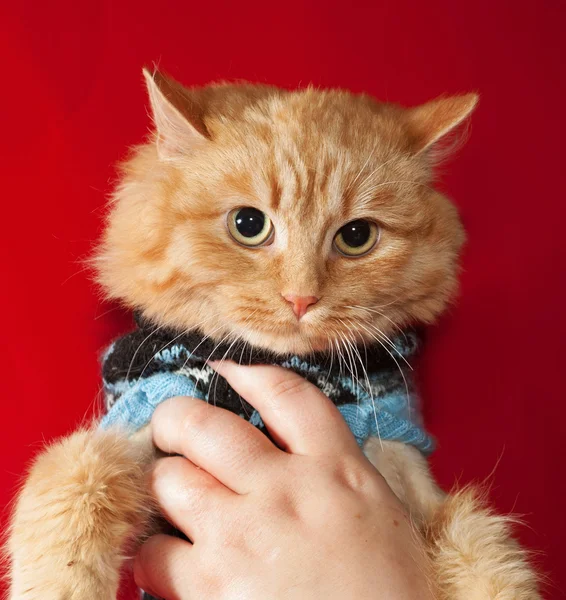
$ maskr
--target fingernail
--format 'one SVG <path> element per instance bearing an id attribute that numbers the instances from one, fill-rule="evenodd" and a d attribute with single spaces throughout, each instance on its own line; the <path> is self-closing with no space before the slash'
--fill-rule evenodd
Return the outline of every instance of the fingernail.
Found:
<path id="1" fill-rule="evenodd" d="M 211 366 L 215 371 L 221 374 L 225 373 L 229 369 L 233 369 L 235 368 L 240 370 L 249 368 L 248 365 L 242 365 L 235 362 L 229 359 L 224 359 L 220 360 L 209 360 L 206 364 Z"/>
<path id="2" fill-rule="evenodd" d="M 207 363 L 206 364 L 211 366 L 212 368 L 218 372 L 220 372 L 221 371 L 223 366 L 231 362 L 231 361 L 225 359 L 223 360 L 213 360 L 207 361 Z"/>

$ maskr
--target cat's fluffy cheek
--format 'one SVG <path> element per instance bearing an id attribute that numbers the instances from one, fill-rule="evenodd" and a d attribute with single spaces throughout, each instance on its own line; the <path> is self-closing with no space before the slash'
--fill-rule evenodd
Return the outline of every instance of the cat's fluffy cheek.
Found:
<path id="1" fill-rule="evenodd" d="M 174 276 L 175 270 L 172 264 L 169 264 L 165 261 L 161 261 L 157 262 L 148 262 L 136 265 L 132 269 L 135 280 L 141 284 L 145 284 L 152 287 L 157 286 L 159 287 L 167 284 Z"/>
<path id="2" fill-rule="evenodd" d="M 175 228 L 171 235 L 170 241 L 166 249 L 166 257 L 163 262 L 174 266 L 176 270 L 197 283 L 212 283 L 217 280 L 218 275 L 217 271 L 221 269 L 221 263 L 216 264 L 214 268 L 207 268 L 202 265 L 202 245 L 208 242 L 195 237 L 193 233 L 191 237 L 190 224 Z M 210 248 L 206 251 L 211 252 Z"/>

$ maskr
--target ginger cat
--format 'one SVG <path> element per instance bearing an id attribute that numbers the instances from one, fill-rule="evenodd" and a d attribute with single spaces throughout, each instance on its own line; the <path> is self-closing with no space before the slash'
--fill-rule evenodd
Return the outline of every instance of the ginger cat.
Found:
<path id="1" fill-rule="evenodd" d="M 355 395 L 354 369 L 369 346 L 383 345 L 402 372 L 391 337 L 413 325 L 433 323 L 453 298 L 457 288 L 458 256 L 465 237 L 455 207 L 433 187 L 434 169 L 450 136 L 466 121 L 478 101 L 475 94 L 437 99 L 410 110 L 344 91 L 308 89 L 287 91 L 264 85 L 222 84 L 191 90 L 158 73 L 144 72 L 156 131 L 123 166 L 122 178 L 112 200 L 106 230 L 95 260 L 99 281 L 108 295 L 139 311 L 147 321 L 175 333 L 198 332 L 202 339 L 230 348 L 309 361 L 311 355 L 331 354 L 352 381 L 351 393 Z M 152 529 L 152 501 L 144 486 L 144 475 L 155 458 L 148 426 L 128 429 L 114 426 L 82 430 L 49 446 L 35 459 L 14 511 L 9 540 L 11 600 L 115 600 L 120 570 L 133 543 Z M 510 520 L 493 514 L 470 488 L 447 496 L 433 482 L 425 456 L 415 442 L 396 436 L 363 439 L 365 452 L 404 504 L 425 539 L 440 600 L 533 600 L 539 597 L 536 576 L 510 533 Z M 130 370 L 145 339 L 134 351 L 122 385 L 129 386 Z M 121 398 L 112 396 L 108 403 L 111 413 Z M 136 374 L 142 380 L 147 363 Z"/>

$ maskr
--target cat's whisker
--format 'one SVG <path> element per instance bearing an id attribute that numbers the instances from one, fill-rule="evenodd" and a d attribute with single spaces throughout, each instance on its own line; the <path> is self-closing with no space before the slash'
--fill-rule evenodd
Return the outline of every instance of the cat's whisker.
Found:
<path id="1" fill-rule="evenodd" d="M 363 370 L 365 378 L 367 385 L 367 392 L 370 398 L 372 406 L 373 412 L 376 428 L 376 437 L 378 438 L 382 451 L 383 449 L 383 442 L 380 433 L 379 424 L 377 415 L 377 411 L 373 390 L 366 367 L 362 359 L 357 346 L 353 344 L 353 347 L 359 359 L 359 361 Z M 362 337 L 362 341 L 364 345 L 364 349 L 367 357 L 367 348 L 365 342 Z"/>
<path id="2" fill-rule="evenodd" d="M 401 184 L 420 186 L 427 188 L 431 192 L 435 193 L 435 190 L 429 185 L 422 182 L 410 180 L 396 180 L 392 181 L 383 182 L 374 186 L 374 189 L 388 185 Z"/>
<path id="3" fill-rule="evenodd" d="M 137 389 L 141 384 L 143 380 L 143 376 L 148 367 L 158 354 L 178 339 L 187 334 L 193 327 L 182 330 L 183 331 L 161 347 L 158 351 L 154 353 L 152 357 L 147 361 L 143 368 L 138 377 L 135 385 L 133 389 Z M 181 368 L 184 368 L 190 358 L 190 352 L 187 358 L 183 364 Z"/>
<path id="4" fill-rule="evenodd" d="M 204 360 L 203 364 L 206 365 L 211 358 L 215 351 L 223 344 L 225 340 L 229 339 L 230 336 L 233 335 L 231 331 L 226 334 L 220 340 L 213 348 L 205 360 Z M 209 393 L 207 400 L 208 404 L 210 401 L 210 389 L 215 376 L 218 374 L 214 371 L 208 387 Z M 205 340 L 203 340 L 197 345 L 197 347 Z M 185 362 L 185 365 L 188 360 Z"/>
<path id="5" fill-rule="evenodd" d="M 212 378 L 211 383 L 209 387 L 209 402 L 210 400 L 210 389 L 212 384 L 212 380 L 216 379 L 215 383 L 213 396 L 214 400 L 214 405 L 216 405 L 216 392 L 219 379 L 218 371 L 215 371 Z M 235 338 L 232 342 L 227 349 L 219 362 L 221 365 L 225 361 L 230 352 L 232 348 L 239 340 L 239 338 Z"/>
<path id="6" fill-rule="evenodd" d="M 359 379 L 357 369 L 355 357 L 351 349 L 350 350 L 351 344 L 344 334 L 342 337 L 345 349 L 351 366 L 350 371 L 352 375 L 353 391 L 356 398 L 357 403 L 358 411 L 360 411 L 360 397 L 359 390 L 364 391 L 364 388 Z M 354 376 L 353 369 L 356 373 L 355 378 L 358 388 L 356 391 L 356 387 L 354 384 Z"/>
<path id="7" fill-rule="evenodd" d="M 156 327 L 138 346 L 135 351 L 129 364 L 126 376 L 126 380 L 128 380 L 135 358 L 143 345 L 144 345 L 146 341 L 165 326 L 164 324 L 156 326 Z M 159 352 L 166 347 L 170 343 L 168 342 L 164 347 L 155 353 L 152 357 L 144 366 L 139 376 L 135 387 L 139 387 L 142 380 L 143 375 L 148 366 Z M 172 302 L 169 302 L 166 310 L 168 311 Z"/>
<path id="8" fill-rule="evenodd" d="M 354 390 L 355 394 L 357 398 L 358 407 L 360 403 L 360 397 L 359 390 L 365 391 L 363 386 L 359 378 L 356 358 L 353 351 L 351 343 L 344 333 L 345 344 L 349 350 L 349 354 L 351 358 L 351 363 L 355 372 L 358 387 L 358 391 Z"/>
<path id="9" fill-rule="evenodd" d="M 352 350 L 355 354 L 357 358 L 363 373 L 366 383 L 367 387 L 365 391 L 369 394 L 371 394 L 371 387 L 367 371 L 363 360 L 357 346 L 355 335 L 351 331 L 350 334 L 353 338 L 349 340 L 349 344 Z"/>
<path id="10" fill-rule="evenodd" d="M 128 380 L 130 375 L 133 364 L 140 350 L 145 343 L 147 341 L 157 332 L 165 327 L 165 325 L 158 325 L 142 340 L 134 352 L 130 361 L 126 375 L 126 380 Z"/>
<path id="11" fill-rule="evenodd" d="M 115 306 L 111 308 L 95 316 L 94 316 L 93 320 L 96 321 L 113 312 L 114 312 L 122 307 L 120 306 Z"/>
<path id="12" fill-rule="evenodd" d="M 346 361 L 346 357 L 342 349 L 342 340 L 340 336 L 340 331 L 334 331 L 337 336 L 336 341 L 336 345 L 341 361 L 341 365 L 344 364 L 344 370 L 342 374 L 342 369 L 340 369 L 340 378 L 347 377 L 348 373 L 348 365 Z"/>
<path id="13" fill-rule="evenodd" d="M 334 359 L 334 349 L 332 344 L 330 344 L 330 366 L 324 384 L 324 388 L 326 388 L 332 372 L 332 370 Z"/>
<path id="14" fill-rule="evenodd" d="M 348 336 L 344 333 L 344 337 L 351 351 L 355 367 L 357 381 L 360 382 L 359 378 L 358 374 L 356 356 L 359 360 L 359 362 L 362 368 L 365 372 L 365 367 L 362 360 L 360 355 L 357 349 L 357 343 L 356 336 L 353 330 L 353 323 L 347 324 L 342 319 L 338 319 L 343 326 L 347 330 Z M 369 381 L 366 373 L 366 380 L 369 387 Z M 362 390 L 364 390 L 363 385 L 360 383 L 359 384 Z M 348 317 L 345 318 L 349 321 L 351 320 Z"/>
<path id="15" fill-rule="evenodd" d="M 407 366 L 413 372 L 413 367 L 402 353 L 395 345 L 389 337 L 379 328 L 375 324 L 371 323 L 366 323 L 373 331 L 380 335 L 382 340 L 384 340 L 387 344 Z"/>
<path id="16" fill-rule="evenodd" d="M 340 332 L 341 344 L 343 345 L 347 361 L 346 365 L 347 365 L 351 375 L 353 393 L 357 398 L 358 394 L 356 392 L 356 382 L 357 378 L 355 376 L 354 371 L 354 367 L 348 346 L 342 334 Z"/>
<path id="17" fill-rule="evenodd" d="M 376 309 L 380 309 L 389 307 L 395 305 L 400 299 L 401 301 L 401 296 L 396 296 L 393 300 L 385 304 L 377 305 L 373 306 L 372 308 Z"/>
<path id="18" fill-rule="evenodd" d="M 384 313 L 374 308 L 371 308 L 358 305 L 346 305 L 345 308 L 356 310 L 360 310 L 365 311 L 376 314 L 382 317 L 388 321 L 400 334 L 404 336 L 405 340 L 408 340 L 405 331 L 396 323 L 389 317 Z"/>
<path id="19" fill-rule="evenodd" d="M 375 329 L 385 340 L 392 350 L 394 350 L 399 356 L 407 365 L 412 371 L 414 369 L 411 365 L 399 350 L 393 341 L 380 329 L 375 324 L 368 321 L 363 321 L 363 325 L 364 324 Z M 338 319 L 342 325 L 348 329 L 348 331 L 352 332 L 352 327 L 355 328 L 362 325 L 358 320 L 354 320 L 350 317 L 343 317 L 348 320 L 352 326 L 351 328 L 347 326 L 342 319 Z M 364 307 L 346 306 L 343 308 L 360 308 L 365 311 Z M 352 333 L 354 336 L 354 341 L 356 341 L 356 336 Z"/>
<path id="20" fill-rule="evenodd" d="M 403 184 L 409 185 L 420 186 L 424 187 L 434 193 L 434 189 L 430 186 L 422 182 L 417 181 L 405 180 L 394 180 L 392 181 L 388 181 L 376 184 L 371 188 L 363 195 L 357 198 L 357 203 L 362 205 L 371 201 L 375 198 L 376 190 L 384 186 Z"/>
<path id="21" fill-rule="evenodd" d="M 344 335 L 340 332 L 337 332 L 341 339 L 341 343 L 344 345 L 344 349 L 346 353 L 348 360 L 345 364 L 350 372 L 352 381 L 352 387 L 354 395 L 358 397 L 356 385 L 363 390 L 363 386 L 361 386 L 359 379 L 357 375 L 357 368 L 355 365 L 355 360 L 353 355 L 348 345 Z M 353 373 L 355 369 L 356 373 Z M 359 397 L 358 400 L 359 403 Z"/>
<path id="22" fill-rule="evenodd" d="M 215 315 L 210 315 L 206 318 L 202 320 L 197 324 L 181 331 L 181 333 L 176 336 L 165 344 L 147 361 L 138 378 L 138 382 L 142 382 L 141 381 L 146 370 L 157 355 L 170 345 L 193 329 L 197 329 L 212 318 L 216 318 L 217 314 L 213 314 Z"/>
<path id="23" fill-rule="evenodd" d="M 403 369 L 400 364 L 397 360 L 394 355 L 378 336 L 374 333 L 373 333 L 363 325 L 359 324 L 361 327 L 383 347 L 395 363 L 400 373 L 404 383 L 407 401 L 408 402 L 409 412 L 411 412 L 411 405 L 409 389 L 408 383 Z"/>
<path id="24" fill-rule="evenodd" d="M 142 380 L 144 373 L 156 356 L 166 348 L 172 344 L 178 339 L 189 332 L 190 328 L 182 330 L 183 331 L 165 344 L 156 352 L 153 355 L 146 363 L 143 368 L 138 377 L 138 383 Z"/>
<path id="25" fill-rule="evenodd" d="M 243 357 L 246 347 L 248 343 L 247 340 L 246 340 L 242 338 L 242 348 L 240 353 L 240 357 L 237 364 L 242 365 Z"/>
<path id="26" fill-rule="evenodd" d="M 200 342 L 191 350 L 187 350 L 187 356 L 180 369 L 181 372 L 186 366 L 191 358 L 199 347 L 217 331 L 221 329 L 224 326 L 221 324 L 211 332 L 202 338 Z M 231 334 L 227 334 L 221 341 L 220 344 L 229 335 Z M 179 381 L 181 381 L 182 373 L 179 377 Z M 204 364 L 209 360 L 207 359 Z M 214 348 L 213 351 L 214 353 Z M 209 357 L 210 359 L 210 354 Z"/>
<path id="27" fill-rule="evenodd" d="M 221 324 L 210 332 L 210 333 L 203 337 L 199 343 L 190 351 L 190 355 L 194 355 L 197 349 L 206 341 L 211 338 L 212 335 L 223 328 L 225 324 Z M 229 333 L 222 339 L 226 339 L 230 334 Z"/>
<path id="28" fill-rule="evenodd" d="M 360 190 L 369 180 L 369 179 L 375 175 L 385 167 L 392 162 L 400 160 L 399 159 L 404 155 L 396 154 L 388 160 L 383 163 L 379 165 L 371 172 L 365 177 L 358 187 Z M 364 169 L 368 162 L 367 160 L 362 169 Z"/>
<path id="29" fill-rule="evenodd" d="M 343 341 L 340 336 L 340 332 L 336 332 L 339 337 L 339 339 L 337 339 L 337 346 L 339 350 L 344 366 L 344 376 L 342 377 L 347 377 L 348 371 L 351 373 L 352 377 L 352 383 L 353 381 L 353 374 L 346 359 L 348 358 L 347 354 L 342 353 Z M 344 346 L 344 350 L 345 352 L 345 348 Z"/>
<path id="30" fill-rule="evenodd" d="M 345 343 L 345 348 L 348 348 L 349 355 L 351 356 L 351 362 L 352 366 L 355 371 L 356 379 L 359 385 L 359 379 L 357 365 L 351 348 L 351 344 L 345 334 L 344 334 L 343 338 Z M 348 326 L 340 319 L 338 319 L 345 329 L 349 330 Z M 362 389 L 363 390 L 363 386 L 360 386 Z"/>
<path id="31" fill-rule="evenodd" d="M 408 362 L 406 358 L 400 351 L 391 339 L 379 328 L 375 324 L 366 321 L 365 324 L 375 330 L 379 334 L 381 335 L 391 349 L 396 352 L 400 359 L 406 364 L 409 369 L 413 370 L 412 365 Z M 361 326 L 364 324 L 358 322 L 356 325 Z M 357 307 L 348 306 L 345 308 L 355 308 Z M 367 310 L 361 306 L 363 310 Z M 366 327 L 363 328 L 368 331 Z"/>
<path id="32" fill-rule="evenodd" d="M 343 376 L 343 367 L 342 369 L 343 361 L 343 357 L 341 353 L 339 344 L 337 339 L 333 339 L 331 340 L 332 344 L 336 344 L 336 348 L 339 367 L 339 377 L 342 378 Z"/>
<path id="33" fill-rule="evenodd" d="M 242 338 L 242 348 L 240 353 L 240 357 L 237 364 L 242 365 L 243 363 L 243 359 L 245 350 L 247 345 L 248 345 L 248 341 Z M 238 394 L 242 408 L 243 411 L 249 419 L 250 415 L 241 396 Z M 251 360 L 250 358 L 250 362 L 251 364 Z"/>
<path id="34" fill-rule="evenodd" d="M 220 339 L 213 348 L 204 361 L 205 366 L 211 358 L 215 352 L 224 342 L 230 338 L 230 336 L 235 335 L 230 331 Z M 236 337 L 234 341 L 238 340 L 240 338 Z"/>
<path id="35" fill-rule="evenodd" d="M 92 269 L 91 265 L 85 265 L 85 266 L 74 272 L 61 282 L 61 287 L 62 287 L 68 283 L 71 279 L 83 273 L 91 271 Z"/>
<path id="36" fill-rule="evenodd" d="M 379 144 L 375 144 L 372 150 L 364 163 L 353 180 L 348 184 L 347 188 L 347 192 L 351 191 L 357 181 L 362 174 L 369 162 L 373 156 Z M 367 177 L 363 180 L 362 185 L 367 181 Z M 372 171 L 368 177 L 372 175 Z"/>
<path id="37" fill-rule="evenodd" d="M 395 345 L 389 337 L 379 328 L 375 324 L 371 323 L 367 323 L 367 325 L 380 335 L 397 354 L 400 359 L 406 364 L 408 368 L 412 371 L 414 370 L 412 366 L 401 352 Z"/>
<path id="38" fill-rule="evenodd" d="M 216 404 L 216 392 L 219 376 L 216 370 L 213 375 L 209 384 L 209 397 L 208 399 L 210 403 L 210 390 L 211 390 L 213 381 L 216 379 L 214 390 L 214 404 Z M 232 348 L 236 342 L 240 341 L 241 338 L 238 335 L 232 342 L 227 349 L 219 362 L 221 363 L 225 361 L 227 356 Z M 242 325 L 245 327 L 249 321 L 255 314 L 259 309 L 257 308 L 249 314 L 244 320 Z M 213 349 L 206 360 L 205 365 L 215 351 L 223 342 L 230 334 L 230 333 L 222 339 Z"/>
<path id="39" fill-rule="evenodd" d="M 309 360 L 308 362 L 311 364 L 315 363 L 314 362 L 315 353 L 311 340 L 306 335 L 303 339 L 305 340 L 309 347 L 309 352 L 308 356 Z"/>
<path id="40" fill-rule="evenodd" d="M 402 300 L 401 295 L 396 295 L 391 301 L 384 304 L 377 305 L 373 305 L 369 307 L 362 307 L 358 305 L 354 305 L 355 307 L 365 309 L 363 310 L 378 309 L 382 309 L 395 305 L 398 301 Z"/>

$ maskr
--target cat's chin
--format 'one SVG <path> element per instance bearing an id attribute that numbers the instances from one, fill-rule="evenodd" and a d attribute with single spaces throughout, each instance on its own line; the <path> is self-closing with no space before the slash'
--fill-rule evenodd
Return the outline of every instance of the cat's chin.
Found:
<path id="1" fill-rule="evenodd" d="M 330 351 L 332 344 L 328 338 L 319 336 L 310 336 L 303 333 L 291 334 L 281 334 L 274 332 L 269 332 L 247 331 L 246 340 L 253 346 L 284 355 L 292 354 L 297 355 L 307 355 L 313 352 L 321 352 Z"/>

